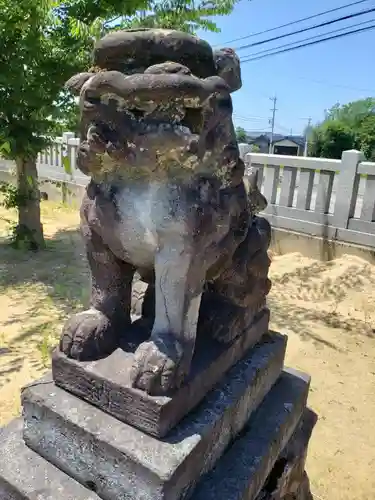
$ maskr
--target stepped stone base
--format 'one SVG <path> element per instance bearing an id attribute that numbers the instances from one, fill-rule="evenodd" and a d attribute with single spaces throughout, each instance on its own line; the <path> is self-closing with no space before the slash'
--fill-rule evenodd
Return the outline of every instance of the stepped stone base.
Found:
<path id="1" fill-rule="evenodd" d="M 288 442 L 296 428 L 305 409 L 310 381 L 309 377 L 294 370 L 289 370 L 284 372 L 252 418 L 249 421 L 240 439 L 235 440 L 212 471 L 206 474 L 194 493 L 193 500 L 217 500 L 240 499 L 253 500 L 259 494 L 279 455 Z"/>
<path id="2" fill-rule="evenodd" d="M 97 495 L 74 480 L 26 446 L 22 438 L 23 426 L 23 420 L 20 418 L 13 421 L 6 427 L 0 430 L 0 450 L 1 454 L 0 467 L 0 500 L 101 500 Z"/>
<path id="3" fill-rule="evenodd" d="M 201 476 L 211 469 L 230 443 L 241 430 L 279 377 L 285 356 L 286 338 L 278 334 L 266 335 L 263 341 L 253 348 L 246 358 L 236 364 L 226 375 L 218 386 L 206 396 L 204 401 L 172 430 L 166 438 L 157 439 L 122 422 L 50 383 L 34 384 L 25 389 L 22 396 L 25 422 L 24 439 L 31 448 L 83 484 L 95 485 L 95 490 L 102 499 L 177 500 L 188 496 Z"/>
<path id="4" fill-rule="evenodd" d="M 279 456 L 266 482 L 256 500 L 313 500 L 310 490 L 309 480 L 305 471 L 306 461 L 309 441 L 314 427 L 317 421 L 317 416 L 311 409 L 306 408 L 293 435 Z"/>
<path id="5" fill-rule="evenodd" d="M 234 441 L 212 471 L 205 475 L 191 496 L 191 500 L 208 500 L 213 499 L 224 500 L 312 500 L 306 487 L 308 480 L 304 472 L 296 494 L 293 488 L 283 492 L 283 496 L 274 496 L 280 493 L 280 481 L 289 465 L 297 461 L 298 456 L 305 455 L 308 439 L 312 429 L 311 422 L 307 416 L 311 413 L 305 407 L 310 380 L 302 374 L 290 370 L 284 371 L 259 408 L 250 418 L 243 433 Z M 26 446 L 21 437 L 22 419 L 17 419 L 0 432 L 2 459 L 0 463 L 0 500 L 97 500 L 101 499 L 122 500 L 138 500 L 146 498 L 143 494 L 137 495 L 102 496 L 81 485 Z M 279 461 L 284 459 L 284 468 L 280 471 Z M 95 482 L 85 484 L 91 488 L 95 488 Z M 270 492 L 270 483 L 277 486 Z M 285 457 L 289 458 L 285 465 Z M 302 497 L 303 489 L 306 495 Z"/>
<path id="6" fill-rule="evenodd" d="M 139 332 L 128 332 L 135 339 L 129 341 L 105 359 L 92 362 L 78 362 L 67 357 L 57 349 L 53 354 L 52 363 L 53 379 L 58 386 L 99 407 L 120 420 L 157 437 L 163 437 L 186 415 L 195 407 L 216 384 L 221 381 L 225 373 L 238 361 L 268 332 L 269 310 L 264 309 L 248 329 L 229 345 L 224 345 L 205 335 L 198 336 L 190 375 L 183 387 L 170 395 L 162 397 L 153 397 L 131 387 L 129 375 L 135 349 L 147 336 L 141 327 Z"/>

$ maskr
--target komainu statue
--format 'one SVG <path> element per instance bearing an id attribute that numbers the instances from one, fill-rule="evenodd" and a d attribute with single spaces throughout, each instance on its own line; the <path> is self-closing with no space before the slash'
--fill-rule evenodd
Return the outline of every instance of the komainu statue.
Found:
<path id="1" fill-rule="evenodd" d="M 64 327 L 59 349 L 71 358 L 84 361 L 105 357 L 118 347 L 120 340 L 132 326 L 130 313 L 133 276 L 137 272 L 148 285 L 143 307 L 143 317 L 152 323 L 150 338 L 139 345 L 135 353 L 131 379 L 134 386 L 151 394 L 162 394 L 179 387 L 189 373 L 197 335 L 210 335 L 224 343 L 230 342 L 247 328 L 265 307 L 265 300 L 271 285 L 268 279 L 270 227 L 266 220 L 255 215 L 266 207 L 266 201 L 258 190 L 256 172 L 244 178 L 244 164 L 240 157 L 232 120 L 231 92 L 241 88 L 240 61 L 232 49 L 212 50 L 209 44 L 191 35 L 172 30 L 144 29 L 117 32 L 106 36 L 95 44 L 93 66 L 88 72 L 71 77 L 66 86 L 78 96 L 81 116 L 80 144 L 76 162 L 80 170 L 91 177 L 81 208 L 81 227 L 92 277 L 90 308 L 71 317 Z"/>

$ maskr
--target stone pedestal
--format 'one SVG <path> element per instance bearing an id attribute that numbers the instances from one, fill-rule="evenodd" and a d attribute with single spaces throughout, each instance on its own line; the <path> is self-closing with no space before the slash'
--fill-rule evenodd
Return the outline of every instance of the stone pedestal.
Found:
<path id="1" fill-rule="evenodd" d="M 249 328 L 229 345 L 220 343 L 204 335 L 198 337 L 190 375 L 182 387 L 169 396 L 153 397 L 144 392 L 131 387 L 129 377 L 133 354 L 144 336 L 143 332 L 136 336 L 135 341 L 129 342 L 106 358 L 93 362 L 78 362 L 69 358 L 57 350 L 53 353 L 52 365 L 53 377 L 56 385 L 97 406 L 122 421 L 158 437 L 164 437 L 184 416 L 189 413 L 222 378 L 228 370 L 248 352 L 261 338 L 268 329 L 269 309 L 264 309 Z"/>
<path id="2" fill-rule="evenodd" d="M 166 412 L 164 437 L 157 436 L 158 423 L 147 433 L 142 428 L 143 424 L 135 426 L 118 419 L 112 405 L 119 393 L 113 389 L 121 384 L 109 377 L 103 382 L 104 375 L 112 372 L 100 369 L 101 362 L 81 366 L 59 356 L 55 357 L 54 366 L 58 366 L 59 387 L 49 375 L 22 390 L 23 416 L 1 431 L 0 500 L 134 500 L 211 500 L 267 500 L 308 500 L 308 496 L 295 496 L 309 485 L 304 469 L 307 444 L 315 421 L 306 407 L 310 377 L 283 367 L 287 337 L 272 332 L 264 334 L 255 346 L 246 347 L 249 337 L 243 339 L 241 354 L 234 358 L 234 363 L 221 366 L 220 381 L 190 409 L 191 403 L 185 406 L 185 414 L 172 417 Z M 93 397 L 78 398 L 76 387 L 88 385 L 88 373 L 95 373 L 94 387 L 98 387 L 99 374 L 109 397 L 88 402 Z M 178 392 L 162 399 L 142 396 L 153 402 L 153 408 L 162 408 L 164 403 L 173 409 L 180 396 Z M 181 391 L 188 391 L 189 384 L 197 384 L 193 377 Z M 123 395 L 132 393 L 124 384 L 121 389 Z M 128 420 L 133 411 L 130 406 L 123 420 Z M 215 364 L 218 358 L 211 352 L 210 363 Z M 203 373 L 210 373 L 209 368 L 203 364 Z M 69 376 L 64 383 L 64 366 Z M 70 392 L 59 386 L 69 384 Z M 153 414 L 155 423 L 162 421 Z M 146 411 L 151 415 L 150 404 Z"/>

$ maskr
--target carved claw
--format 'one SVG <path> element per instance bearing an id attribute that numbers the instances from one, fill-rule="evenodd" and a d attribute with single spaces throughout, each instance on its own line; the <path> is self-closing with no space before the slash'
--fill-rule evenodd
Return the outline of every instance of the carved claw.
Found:
<path id="1" fill-rule="evenodd" d="M 180 343 L 176 340 L 172 334 L 168 335 L 166 334 L 162 336 L 155 336 L 152 340 L 142 343 L 135 352 L 131 376 L 131 380 L 134 387 L 143 390 L 152 395 L 160 395 L 165 394 L 168 390 L 180 387 L 183 381 L 185 374 L 182 368 L 183 349 Z"/>
<path id="2" fill-rule="evenodd" d="M 90 309 L 73 315 L 64 326 L 60 341 L 60 350 L 69 357 L 82 361 L 88 361 L 95 360 L 110 354 L 118 347 L 119 340 L 112 327 L 110 320 L 104 314 L 94 309 Z"/>

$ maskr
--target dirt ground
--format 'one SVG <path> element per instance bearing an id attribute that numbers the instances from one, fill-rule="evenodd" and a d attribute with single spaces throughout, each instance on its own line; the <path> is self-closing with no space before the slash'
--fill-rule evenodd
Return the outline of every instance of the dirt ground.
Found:
<path id="1" fill-rule="evenodd" d="M 305 258 L 297 253 L 273 257 L 271 275 L 273 286 L 269 301 L 272 315 L 272 328 L 288 334 L 287 364 L 312 374 L 312 383 L 309 404 L 320 416 L 311 441 L 307 468 L 316 500 L 373 500 L 375 488 L 375 430 L 373 423 L 375 410 L 375 267 L 356 257 L 348 256 L 326 263 Z M 48 242 L 48 249 L 38 254 L 15 251 L 0 241 L 0 425 L 4 424 L 20 412 L 19 393 L 22 386 L 44 373 L 49 368 L 49 352 L 58 337 L 63 320 L 73 311 L 83 308 L 88 298 L 88 273 L 77 228 L 78 218 L 77 209 L 68 209 L 45 201 L 42 206 L 43 223 Z M 0 209 L 0 238 L 5 236 L 16 214 Z"/>

